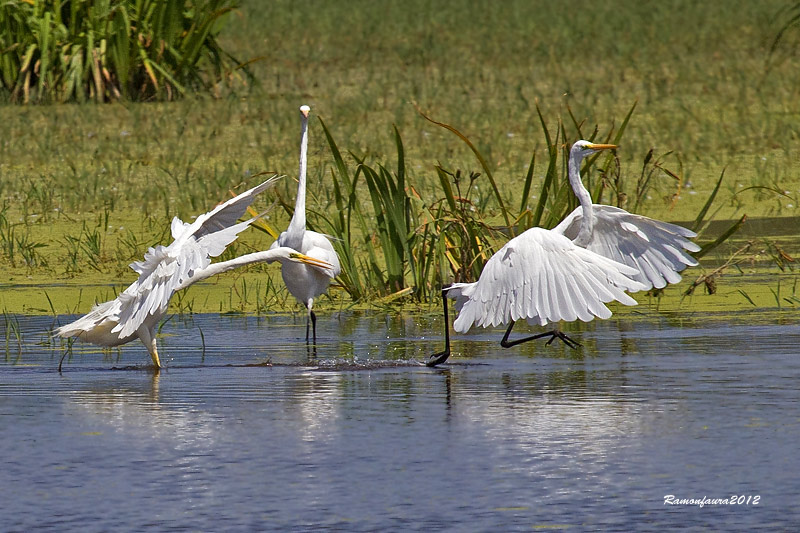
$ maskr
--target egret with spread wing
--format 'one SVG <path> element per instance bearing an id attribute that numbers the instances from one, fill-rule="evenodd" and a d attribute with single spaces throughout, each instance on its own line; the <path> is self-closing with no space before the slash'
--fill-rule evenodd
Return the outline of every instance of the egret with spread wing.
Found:
<path id="1" fill-rule="evenodd" d="M 113 300 L 96 305 L 89 313 L 71 323 L 57 328 L 55 334 L 62 337 L 73 337 L 102 346 L 117 346 L 139 338 L 150 353 L 154 367 L 161 368 L 154 329 L 167 312 L 170 299 L 174 293 L 208 277 L 245 265 L 261 262 L 303 263 L 326 271 L 331 266 L 327 263 L 304 255 L 292 249 L 284 247 L 249 254 L 227 261 L 212 264 L 210 258 L 219 256 L 254 219 L 236 223 L 257 195 L 274 184 L 277 178 L 273 178 L 231 199 L 205 214 L 198 216 L 192 224 L 185 223 L 176 217 L 172 221 L 171 230 L 174 241 L 168 246 L 159 245 L 148 250 L 143 261 L 131 263 L 131 267 L 140 277 Z"/>
<path id="2" fill-rule="evenodd" d="M 582 183 L 580 172 L 581 162 L 586 156 L 603 149 L 616 148 L 616 145 L 596 144 L 581 139 L 572 145 L 568 167 L 569 182 L 581 204 L 552 230 L 569 238 L 577 245 L 637 269 L 639 273 L 633 278 L 645 285 L 645 290 L 664 287 L 668 284 L 678 283 L 681 279 L 680 272 L 689 266 L 696 266 L 698 262 L 685 252 L 697 252 L 701 248 L 689 239 L 696 237 L 696 233 L 681 226 L 630 213 L 618 207 L 592 203 L 590 193 Z"/>
<path id="3" fill-rule="evenodd" d="M 308 133 L 308 120 L 309 106 L 304 105 L 300 107 L 301 123 L 301 140 L 299 166 L 298 186 L 295 207 L 292 218 L 288 227 L 273 244 L 271 248 L 280 247 L 292 248 L 308 256 L 330 264 L 331 268 L 326 270 L 296 262 L 284 262 L 281 267 L 282 278 L 288 290 L 307 310 L 306 342 L 309 342 L 309 326 L 311 327 L 313 341 L 316 345 L 316 316 L 312 308 L 314 299 L 326 291 L 331 280 L 341 272 L 340 261 L 330 241 L 325 235 L 306 229 L 306 216 L 305 212 Z"/>
<path id="4" fill-rule="evenodd" d="M 637 302 L 624 291 L 636 292 L 680 281 L 679 271 L 698 263 L 685 251 L 698 251 L 699 247 L 688 239 L 697 235 L 686 228 L 633 214 L 619 208 L 592 203 L 590 194 L 581 182 L 580 165 L 586 156 L 603 149 L 615 149 L 616 145 L 592 143 L 581 139 L 571 149 L 568 167 L 570 183 L 581 205 L 552 230 L 532 228 L 511 240 L 488 260 L 477 282 L 453 284 L 442 289 L 445 323 L 445 349 L 431 356 L 426 364 L 433 367 L 446 361 L 450 354 L 447 298 L 455 299 L 459 314 L 454 323 L 455 332 L 466 332 L 474 325 L 485 327 L 509 324 L 500 346 L 509 347 L 538 338 L 550 337 L 548 344 L 557 338 L 574 348 L 579 344 L 557 329 L 512 341 L 508 339 L 516 321 L 524 319 L 533 325 L 611 317 L 612 312 L 604 305 L 613 300 L 630 306 Z"/>

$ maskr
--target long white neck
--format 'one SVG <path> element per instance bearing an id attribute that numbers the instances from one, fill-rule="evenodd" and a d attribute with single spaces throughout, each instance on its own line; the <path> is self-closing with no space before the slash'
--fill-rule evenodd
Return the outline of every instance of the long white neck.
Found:
<path id="1" fill-rule="evenodd" d="M 568 175 L 570 184 L 582 207 L 582 219 L 578 235 L 573 241 L 577 246 L 586 246 L 590 240 L 594 223 L 594 218 L 591 195 L 582 182 L 580 174 L 580 167 L 584 157 L 578 150 L 571 150 L 568 168 Z"/>
<path id="2" fill-rule="evenodd" d="M 231 260 L 211 264 L 203 270 L 197 271 L 190 277 L 184 280 L 179 286 L 174 289 L 174 293 L 195 283 L 227 271 L 244 266 L 257 263 L 271 263 L 275 261 L 286 262 L 292 262 L 289 256 L 290 253 L 294 253 L 295 249 L 284 247 L 279 247 L 268 250 L 252 253 L 237 257 Z"/>
<path id="3" fill-rule="evenodd" d="M 294 248 L 299 249 L 302 243 L 302 236 L 305 231 L 306 225 L 306 215 L 305 211 L 306 195 L 306 178 L 307 156 L 308 134 L 308 118 L 301 112 L 301 139 L 299 164 L 298 187 L 294 212 L 286 232 L 291 237 L 299 237 L 300 242 L 287 242 L 286 244 Z"/>

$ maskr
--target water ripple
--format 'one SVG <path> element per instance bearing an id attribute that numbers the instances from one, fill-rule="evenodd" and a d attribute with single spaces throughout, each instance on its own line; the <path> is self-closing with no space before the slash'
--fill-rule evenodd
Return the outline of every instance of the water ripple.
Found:
<path id="1" fill-rule="evenodd" d="M 353 314 L 320 326 L 322 340 L 315 353 L 305 348 L 304 327 L 289 317 L 198 317 L 170 322 L 161 341 L 168 366 L 158 374 L 147 368 L 147 352 L 136 344 L 108 352 L 76 344 L 61 374 L 55 372 L 64 347 L 42 342 L 36 328 L 48 328 L 53 319 L 19 317 L 30 341 L 0 364 L 0 453 L 4 459 L 0 483 L 8 488 L 0 517 L 6 530 L 86 528 L 101 530 L 175 529 L 224 530 L 513 530 L 548 527 L 614 530 L 697 528 L 791 529 L 800 519 L 794 501 L 796 444 L 800 439 L 798 326 L 750 316 L 737 323 L 713 318 L 686 320 L 678 328 L 661 319 L 593 323 L 580 332 L 583 348 L 574 351 L 538 344 L 502 351 L 493 330 L 455 337 L 452 364 L 433 370 L 419 364 L 434 349 L 426 320 L 371 318 Z M 665 493 L 684 498 L 758 494 L 764 503 L 756 508 L 675 508 L 662 505 Z M 204 331 L 206 346 L 199 342 L 198 327 Z"/>

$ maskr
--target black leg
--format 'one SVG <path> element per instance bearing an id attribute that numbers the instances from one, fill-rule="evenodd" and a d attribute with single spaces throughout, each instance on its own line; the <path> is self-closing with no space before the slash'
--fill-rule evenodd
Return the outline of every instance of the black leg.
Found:
<path id="1" fill-rule="evenodd" d="M 313 310 L 311 311 L 310 312 L 310 319 L 312 327 L 312 333 L 313 343 L 315 347 L 316 345 L 316 316 Z"/>
<path id="2" fill-rule="evenodd" d="M 70 351 L 69 347 L 66 349 L 65 349 L 64 353 L 61 358 L 59 362 L 58 368 L 58 372 L 61 373 L 62 371 L 62 364 L 65 358 L 68 354 Z"/>
<path id="3" fill-rule="evenodd" d="M 67 339 L 67 347 L 59 362 L 58 368 L 58 372 L 61 373 L 62 371 L 62 364 L 67 355 L 72 353 L 72 346 L 75 341 L 75 337 L 71 337 Z"/>
<path id="4" fill-rule="evenodd" d="M 449 289 L 449 285 L 442 288 L 442 296 L 444 316 L 445 347 L 443 351 L 431 355 L 426 363 L 426 366 L 433 367 L 443 363 L 449 358 L 450 354 L 449 320 L 447 296 L 446 296 Z"/>
<path id="5" fill-rule="evenodd" d="M 507 348 L 515 346 L 522 343 L 541 338 L 550 337 L 546 344 L 549 345 L 557 338 L 559 339 L 572 349 L 577 349 L 581 344 L 572 339 L 562 332 L 556 329 L 551 331 L 526 337 L 512 341 L 507 340 L 515 324 L 515 321 L 511 321 L 500 343 L 502 347 Z"/>

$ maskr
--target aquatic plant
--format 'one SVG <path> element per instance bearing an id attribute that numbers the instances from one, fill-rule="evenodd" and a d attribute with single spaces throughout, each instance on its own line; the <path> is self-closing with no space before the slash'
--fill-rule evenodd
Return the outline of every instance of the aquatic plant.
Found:
<path id="1" fill-rule="evenodd" d="M 4 208 L 0 212 L 0 257 L 3 257 L 15 268 L 20 258 L 23 264 L 29 269 L 37 267 L 47 267 L 47 261 L 41 253 L 41 249 L 47 247 L 46 243 L 37 241 L 32 238 L 30 228 L 23 224 L 11 224 L 6 217 Z"/>
<path id="2" fill-rule="evenodd" d="M 342 285 L 355 301 L 366 298 L 379 299 L 412 293 L 418 301 L 427 301 L 444 282 L 476 280 L 485 262 L 499 244 L 535 225 L 552 228 L 578 203 L 566 182 L 568 148 L 576 138 L 585 137 L 616 143 L 620 142 L 636 107 L 634 103 L 618 126 L 613 126 L 601 134 L 598 126 L 586 132 L 584 122 L 576 119 L 568 107 L 568 122 L 559 120 L 552 135 L 540 109 L 538 114 L 545 142 L 546 170 L 541 178 L 536 173 L 537 151 L 533 152 L 518 196 L 510 203 L 501 193 L 489 161 L 469 138 L 455 127 L 435 120 L 420 112 L 426 120 L 456 135 L 473 152 L 481 171 L 450 170 L 441 163 L 434 166 L 438 182 L 438 195 L 425 199 L 407 179 L 404 144 L 396 126 L 393 132 L 397 155 L 396 170 L 391 171 L 381 163 L 373 164 L 350 150 L 349 155 L 356 168 L 351 169 L 326 124 L 321 121 L 335 165 L 331 173 L 336 206 L 336 214 L 313 213 L 323 230 L 340 237 L 334 244 L 343 262 Z M 665 163 L 670 151 L 657 156 L 652 148 L 643 158 L 642 170 L 636 181 L 623 179 L 617 159 L 612 154 L 600 160 L 600 154 L 586 159 L 583 174 L 595 200 L 638 210 L 654 187 L 663 188 L 663 176 L 673 185 L 667 201 L 675 202 L 683 184 L 682 171 L 672 171 Z M 358 184 L 363 176 L 372 203 L 359 202 Z M 701 227 L 716 193 L 716 189 L 697 217 L 695 225 Z M 739 228 L 738 224 L 706 247 L 704 254 L 717 246 Z M 535 198 L 535 206 L 528 205 Z"/>
<path id="3" fill-rule="evenodd" d="M 5 348 L 6 360 L 8 360 L 11 350 L 12 343 L 16 345 L 17 353 L 19 357 L 22 353 L 23 336 L 22 334 L 17 316 L 10 314 L 5 308 L 2 313 L 5 338 Z"/>
<path id="4" fill-rule="evenodd" d="M 0 86 L 13 102 L 45 102 L 174 99 L 199 89 L 218 94 L 219 84 L 230 80 L 243 65 L 223 50 L 217 39 L 227 14 L 239 5 L 236 0 L 101 0 L 93 2 L 41 0 L 37 1 L 7 1 L 0 12 Z"/>
<path id="5" fill-rule="evenodd" d="M 568 148 L 576 139 L 585 137 L 602 142 L 621 143 L 638 104 L 629 105 L 622 119 L 607 126 L 589 125 L 588 119 L 578 119 L 570 106 L 551 118 L 536 106 L 538 135 L 526 141 L 513 166 L 518 172 L 499 165 L 484 141 L 425 113 L 417 124 L 434 125 L 431 141 L 445 145 L 439 137 L 450 139 L 451 146 L 436 162 L 411 170 L 406 140 L 397 125 L 390 130 L 392 155 L 375 154 L 369 149 L 340 145 L 328 123 L 319 121 L 325 135 L 312 171 L 320 173 L 310 194 L 308 227 L 330 235 L 344 268 L 337 282 L 353 301 L 385 305 L 406 299 L 429 302 L 444 283 L 476 280 L 486 260 L 503 242 L 533 226 L 552 227 L 577 205 L 566 178 Z M 60 247 L 28 247 L 28 269 L 63 267 L 70 277 L 89 270 L 109 281 L 130 277 L 128 263 L 139 260 L 146 246 L 169 240 L 169 218 L 210 207 L 259 175 L 253 162 L 215 162 L 212 168 L 204 164 L 199 148 L 181 144 L 170 159 L 166 152 L 153 155 L 150 140 L 142 138 L 128 150 L 141 153 L 136 162 L 120 163 L 107 153 L 99 160 L 78 161 L 81 152 L 68 145 L 68 167 L 42 172 L 52 186 L 48 194 L 21 195 L 23 208 L 13 212 L 28 224 L 11 226 L 9 206 L 0 212 L 0 258 L 13 265 L 21 261 L 17 235 L 24 230 L 31 237 L 27 243 L 47 242 L 38 237 L 45 230 Z M 581 172 L 595 200 L 642 211 L 662 204 L 667 211 L 678 204 L 685 180 L 682 159 L 670 151 L 647 150 L 641 157 L 641 169 L 627 170 L 614 154 L 587 158 Z M 226 280 L 224 299 L 214 299 L 210 309 L 267 312 L 288 302 L 268 269 L 253 268 L 264 280 L 248 276 Z M 722 189 L 724 172 L 694 221 L 700 232 L 717 213 L 711 206 Z M 243 236 L 221 259 L 237 254 L 240 247 L 263 250 L 272 242 L 256 232 Z M 174 303 L 182 314 L 209 308 L 207 299 L 190 294 Z M 463 162 L 451 145 L 468 148 L 471 160 Z M 706 253 L 736 231 L 740 224 L 704 248 Z M 279 227 L 284 223 L 282 212 L 270 213 L 270 224 Z M 39 223 L 43 209 L 51 209 L 49 224 Z M 280 203 L 289 217 L 293 202 L 281 199 Z M 152 127 L 185 127 L 154 120 Z M 58 146 L 52 131 L 43 146 Z M 26 181 L 14 178 L 11 188 L 24 187 Z M 199 146 L 213 151 L 214 141 Z"/>

